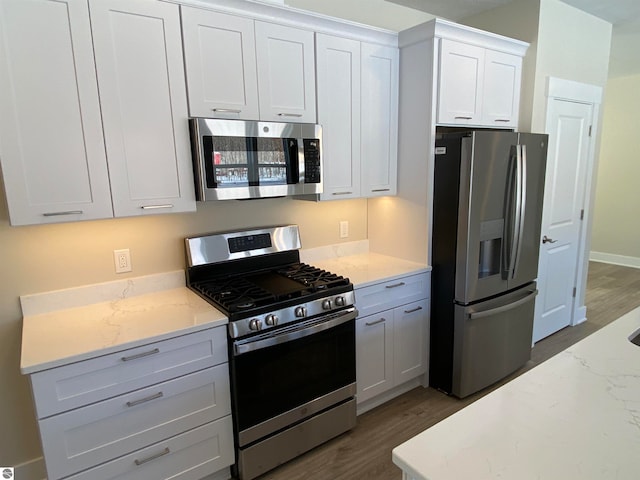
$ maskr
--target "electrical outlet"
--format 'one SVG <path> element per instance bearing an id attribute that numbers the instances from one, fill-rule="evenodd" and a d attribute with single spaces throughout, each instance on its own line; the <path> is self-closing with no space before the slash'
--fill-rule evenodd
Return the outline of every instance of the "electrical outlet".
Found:
<path id="1" fill-rule="evenodd" d="M 118 250 L 113 250 L 114 255 L 115 269 L 116 273 L 124 273 L 132 271 L 132 267 L 131 262 L 130 253 L 129 249 L 122 249 Z"/>
<path id="2" fill-rule="evenodd" d="M 349 234 L 349 222 L 347 221 L 340 221 L 340 238 L 348 238 Z"/>

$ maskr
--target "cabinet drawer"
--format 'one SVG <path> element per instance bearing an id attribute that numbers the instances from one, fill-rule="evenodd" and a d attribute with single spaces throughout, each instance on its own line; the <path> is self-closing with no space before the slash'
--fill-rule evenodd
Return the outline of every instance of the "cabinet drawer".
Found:
<path id="1" fill-rule="evenodd" d="M 31 376 L 32 386 L 38 418 L 42 418 L 141 388 L 182 375 L 219 364 L 227 361 L 226 334 L 226 327 L 218 327 L 110 354 L 36 373 Z"/>
<path id="2" fill-rule="evenodd" d="M 429 297 L 430 293 L 430 273 L 421 274 L 404 277 L 390 281 L 357 289 L 355 290 L 356 306 L 359 312 L 359 316 L 365 316 Z"/>
<path id="3" fill-rule="evenodd" d="M 230 402 L 228 364 L 224 364 L 201 371 L 41 420 L 39 424 L 48 473 L 51 478 L 60 478 L 112 459 L 146 446 L 160 439 L 167 438 L 230 414 Z"/>
<path id="4" fill-rule="evenodd" d="M 206 476 L 229 466 L 234 462 L 232 426 L 231 415 L 171 438 L 70 477 L 69 480 L 198 480 Z"/>

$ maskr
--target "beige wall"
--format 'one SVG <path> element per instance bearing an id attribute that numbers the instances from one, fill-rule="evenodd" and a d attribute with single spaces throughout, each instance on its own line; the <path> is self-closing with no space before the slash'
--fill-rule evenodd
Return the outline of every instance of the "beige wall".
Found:
<path id="1" fill-rule="evenodd" d="M 35 293 L 185 268 L 183 238 L 188 235 L 246 227 L 290 223 L 300 224 L 303 247 L 309 248 L 346 241 L 339 238 L 339 220 L 349 220 L 350 231 L 347 241 L 367 239 L 367 200 L 353 200 L 319 203 L 288 199 L 269 199 L 249 201 L 233 201 L 199 204 L 197 213 L 118 219 L 38 226 L 9 227 L 4 191 L 0 185 L 0 263 L 2 267 L 0 281 L 0 422 L 4 434 L 0 438 L 0 466 L 13 466 L 41 456 L 41 452 L 27 379 L 19 373 L 21 329 L 20 295 Z M 113 249 L 130 248 L 133 273 L 115 275 L 113 261 Z"/>
<path id="2" fill-rule="evenodd" d="M 607 92 L 603 107 L 603 124 L 592 236 L 592 253 L 629 257 L 618 259 L 640 267 L 640 222 L 638 212 L 640 204 L 640 189 L 637 184 L 640 177 L 640 136 L 637 130 L 638 126 L 637 113 L 640 106 L 640 74 L 610 79 L 607 85 Z"/>

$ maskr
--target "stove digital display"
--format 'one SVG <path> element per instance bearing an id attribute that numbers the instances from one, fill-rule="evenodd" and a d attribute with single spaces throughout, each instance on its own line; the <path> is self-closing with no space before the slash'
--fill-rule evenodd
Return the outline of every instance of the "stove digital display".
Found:
<path id="1" fill-rule="evenodd" d="M 272 246 L 271 238 L 268 233 L 262 233 L 264 234 L 251 235 L 228 238 L 228 244 L 230 253 L 244 252 L 252 250 L 268 248 Z"/>

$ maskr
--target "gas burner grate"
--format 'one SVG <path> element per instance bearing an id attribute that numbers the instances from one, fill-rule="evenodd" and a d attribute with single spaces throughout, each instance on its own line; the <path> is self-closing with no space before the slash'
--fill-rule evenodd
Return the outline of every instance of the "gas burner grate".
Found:
<path id="1" fill-rule="evenodd" d="M 205 296 L 213 301 L 228 312 L 232 313 L 271 304 L 276 300 L 275 296 L 262 288 L 241 278 L 231 278 L 233 279 L 222 280 L 218 279 L 210 282 L 200 282 L 193 287 Z"/>
<path id="2" fill-rule="evenodd" d="M 349 280 L 339 275 L 302 263 L 295 263 L 287 266 L 277 271 L 277 273 L 300 283 L 312 291 L 320 291 L 329 289 L 338 286 L 349 285 Z"/>

